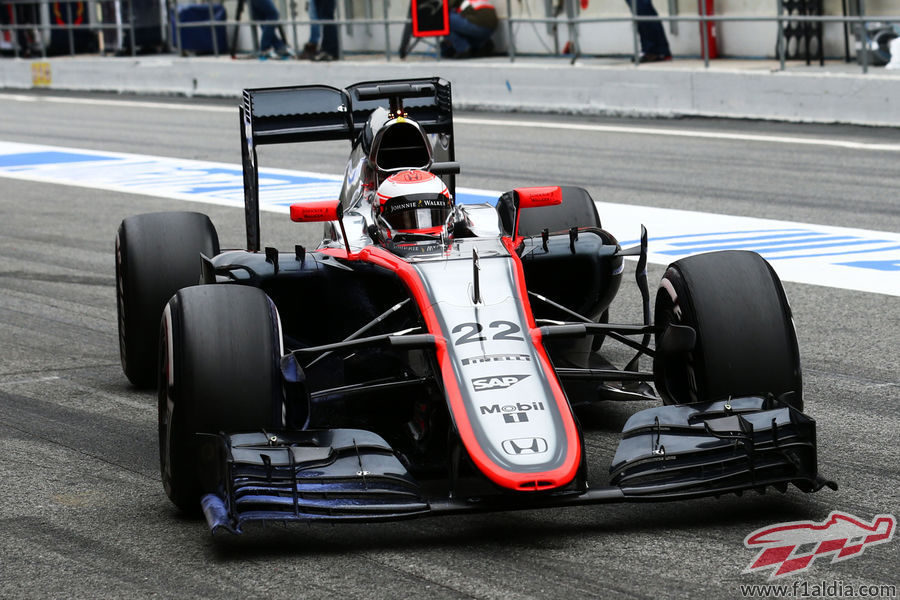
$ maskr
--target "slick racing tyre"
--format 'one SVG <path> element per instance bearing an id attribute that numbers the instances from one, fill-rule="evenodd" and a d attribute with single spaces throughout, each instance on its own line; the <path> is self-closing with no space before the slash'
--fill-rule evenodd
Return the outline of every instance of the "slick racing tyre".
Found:
<path id="1" fill-rule="evenodd" d="M 200 253 L 213 258 L 220 251 L 216 230 L 206 215 L 190 212 L 163 212 L 129 217 L 122 221 L 116 237 L 116 283 L 119 341 L 121 362 L 124 373 L 133 384 L 140 387 L 152 387 L 156 382 L 156 366 L 159 320 L 166 302 L 178 289 L 199 283 L 201 270 Z"/>
<path id="2" fill-rule="evenodd" d="M 563 198 L 562 204 L 532 208 L 520 212 L 518 233 L 522 236 L 540 236 L 543 229 L 548 229 L 550 233 L 566 231 L 573 227 L 584 228 L 601 228 L 601 221 L 595 204 L 588 192 L 581 187 L 561 186 Z M 515 221 L 515 203 L 512 191 L 500 196 L 497 206 L 504 232 L 509 235 L 513 232 Z"/>
<path id="3" fill-rule="evenodd" d="M 691 351 L 660 352 L 653 364 L 655 385 L 666 404 L 685 404 L 714 401 L 740 396 L 773 394 L 802 411 L 801 370 L 796 336 L 790 310 L 780 280 L 767 262 L 756 253 L 744 251 L 720 251 L 688 257 L 672 263 L 664 274 L 655 300 L 656 348 L 661 348 L 660 339 L 668 324 L 687 325 L 696 331 L 696 341 Z"/>
<path id="4" fill-rule="evenodd" d="M 165 491 L 173 503 L 185 512 L 195 513 L 199 510 L 201 495 L 211 490 L 217 471 L 215 438 L 204 439 L 197 433 L 240 432 L 283 427 L 283 396 L 279 366 L 282 353 L 281 325 L 276 308 L 266 294 L 257 288 L 223 284 L 196 286 L 179 290 L 166 305 L 160 324 L 158 393 L 160 466 Z"/>

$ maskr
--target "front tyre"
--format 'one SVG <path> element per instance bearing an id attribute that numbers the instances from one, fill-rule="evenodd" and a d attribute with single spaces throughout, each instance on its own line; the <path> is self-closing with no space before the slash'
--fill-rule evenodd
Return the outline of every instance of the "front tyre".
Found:
<path id="1" fill-rule="evenodd" d="M 721 251 L 687 257 L 672 263 L 664 274 L 656 297 L 655 320 L 657 326 L 656 347 L 660 348 L 660 337 L 670 323 L 691 326 L 696 332 L 696 342 L 692 351 L 658 355 L 653 366 L 657 390 L 666 404 L 685 404 L 716 401 L 730 397 L 773 394 L 802 411 L 802 385 L 798 346 L 790 310 L 781 282 L 769 264 L 756 253 L 745 251 Z"/>
<path id="2" fill-rule="evenodd" d="M 212 491 L 210 477 L 216 470 L 214 446 L 201 443 L 200 433 L 252 431 L 283 426 L 283 396 L 279 366 L 282 349 L 280 321 L 275 306 L 263 291 L 257 288 L 220 284 L 197 286 L 178 291 L 166 305 L 160 325 L 158 398 L 160 463 L 163 485 L 170 500 L 183 511 L 194 514 L 198 511 L 202 494 Z"/>
<path id="3" fill-rule="evenodd" d="M 137 387 L 152 387 L 156 382 L 156 368 L 159 319 L 166 303 L 179 288 L 198 284 L 201 272 L 201 252 L 210 258 L 219 253 L 218 237 L 214 226 L 206 215 L 190 212 L 165 212 L 132 216 L 123 220 L 116 235 L 116 288 L 120 357 L 123 370 L 128 379 Z"/>

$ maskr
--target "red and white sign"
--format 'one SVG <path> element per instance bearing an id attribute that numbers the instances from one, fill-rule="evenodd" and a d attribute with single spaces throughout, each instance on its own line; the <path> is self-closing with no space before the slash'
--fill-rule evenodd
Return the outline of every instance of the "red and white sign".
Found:
<path id="1" fill-rule="evenodd" d="M 854 515 L 833 511 L 823 523 L 800 521 L 775 524 L 754 531 L 745 538 L 744 545 L 749 549 L 760 551 L 743 573 L 771 570 L 770 580 L 807 571 L 816 559 L 831 558 L 831 563 L 858 557 L 869 547 L 890 542 L 893 538 L 897 519 L 892 515 L 878 515 L 869 524 Z"/>

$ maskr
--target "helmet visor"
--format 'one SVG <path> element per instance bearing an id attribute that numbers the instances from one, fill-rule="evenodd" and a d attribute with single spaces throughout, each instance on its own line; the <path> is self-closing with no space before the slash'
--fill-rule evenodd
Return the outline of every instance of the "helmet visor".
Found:
<path id="1" fill-rule="evenodd" d="M 446 223 L 451 211 L 451 202 L 450 198 L 441 194 L 415 194 L 396 197 L 386 201 L 383 206 L 382 216 L 393 230 L 404 231 L 414 231 L 431 229 L 442 226 Z"/>

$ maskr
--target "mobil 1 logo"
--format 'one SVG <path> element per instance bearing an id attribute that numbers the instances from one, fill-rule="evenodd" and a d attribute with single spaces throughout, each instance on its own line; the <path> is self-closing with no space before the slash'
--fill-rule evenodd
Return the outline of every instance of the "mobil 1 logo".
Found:
<path id="1" fill-rule="evenodd" d="M 496 404 L 480 407 L 480 411 L 481 415 L 497 414 L 502 416 L 505 423 L 516 423 L 529 422 L 529 413 L 535 411 L 544 411 L 545 409 L 543 402 L 516 402 L 518 403 L 504 405 Z"/>

